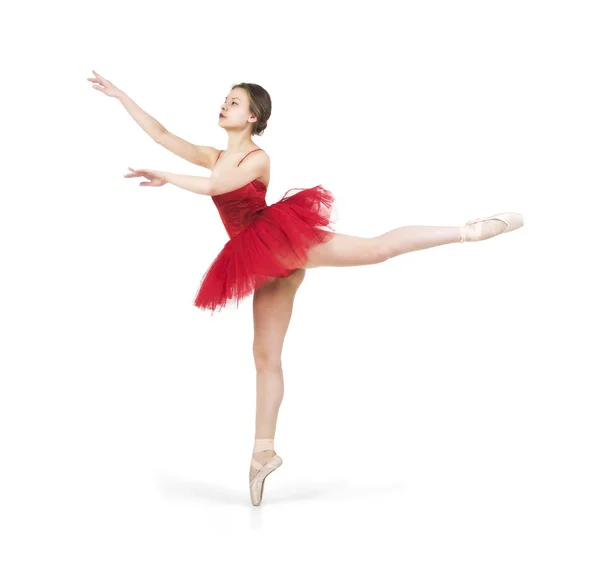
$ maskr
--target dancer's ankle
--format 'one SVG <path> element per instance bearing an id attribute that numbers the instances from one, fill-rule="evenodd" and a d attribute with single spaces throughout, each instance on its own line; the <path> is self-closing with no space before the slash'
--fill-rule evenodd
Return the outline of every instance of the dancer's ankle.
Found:
<path id="1" fill-rule="evenodd" d="M 258 438 L 260 439 L 255 438 L 254 446 L 253 448 L 253 452 L 258 452 L 268 450 L 274 450 L 274 438 Z"/>

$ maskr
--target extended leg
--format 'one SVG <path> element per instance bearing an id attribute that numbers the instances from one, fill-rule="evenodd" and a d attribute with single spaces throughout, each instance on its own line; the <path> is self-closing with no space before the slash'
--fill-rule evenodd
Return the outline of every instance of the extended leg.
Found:
<path id="1" fill-rule="evenodd" d="M 375 237 L 360 237 L 337 233 L 324 243 L 316 245 L 308 250 L 308 260 L 303 268 L 312 268 L 322 266 L 355 266 L 379 263 L 401 254 L 448 244 L 469 241 L 481 241 L 517 229 L 523 225 L 523 216 L 515 213 L 504 213 L 496 216 L 473 220 L 458 226 L 407 226 L 399 227 Z"/>
<path id="2" fill-rule="evenodd" d="M 337 233 L 327 242 L 315 246 L 308 250 L 308 261 L 303 267 L 310 268 L 322 266 L 356 266 L 380 263 L 392 257 L 408 252 L 460 241 L 461 236 L 459 227 L 426 226 L 403 226 L 392 230 L 376 237 L 360 237 Z"/>

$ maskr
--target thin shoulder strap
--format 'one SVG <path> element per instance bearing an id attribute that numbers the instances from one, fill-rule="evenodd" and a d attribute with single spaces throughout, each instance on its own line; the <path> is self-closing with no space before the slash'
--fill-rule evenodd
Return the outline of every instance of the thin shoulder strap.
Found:
<path id="1" fill-rule="evenodd" d="M 261 150 L 263 149 L 259 148 L 258 148 L 251 151 L 242 158 L 238 164 L 239 167 L 239 165 L 247 156 L 256 151 Z"/>

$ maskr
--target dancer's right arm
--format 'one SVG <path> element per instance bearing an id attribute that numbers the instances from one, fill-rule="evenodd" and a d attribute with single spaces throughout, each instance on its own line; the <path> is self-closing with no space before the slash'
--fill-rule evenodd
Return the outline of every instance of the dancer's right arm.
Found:
<path id="1" fill-rule="evenodd" d="M 171 133 L 159 122 L 140 107 L 126 94 L 93 70 L 95 79 L 87 79 L 100 85 L 93 87 L 109 96 L 117 98 L 140 127 L 157 143 L 185 160 L 205 168 L 211 169 L 218 155 L 218 150 L 210 146 L 195 145 Z"/>
<path id="2" fill-rule="evenodd" d="M 155 142 L 171 152 L 187 161 L 207 169 L 211 169 L 217 157 L 218 151 L 215 147 L 195 145 L 185 140 L 170 132 L 154 118 L 137 105 L 130 97 L 123 93 L 118 97 L 125 108 L 138 124 Z"/>
<path id="3" fill-rule="evenodd" d="M 116 97 L 136 122 L 156 143 L 160 137 L 166 130 L 163 125 L 137 105 L 130 97 L 121 91 Z"/>

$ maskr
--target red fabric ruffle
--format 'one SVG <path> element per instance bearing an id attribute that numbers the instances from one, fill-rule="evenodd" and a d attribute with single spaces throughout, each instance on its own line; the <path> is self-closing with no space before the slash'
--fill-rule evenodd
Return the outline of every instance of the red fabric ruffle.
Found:
<path id="1" fill-rule="evenodd" d="M 251 222 L 229 240 L 203 275 L 194 303 L 196 307 L 214 312 L 234 303 L 238 308 L 240 301 L 267 283 L 277 278 L 287 277 L 306 263 L 308 248 L 327 241 L 334 235 L 332 214 L 334 198 L 331 192 L 319 185 L 309 189 L 291 189 L 277 202 L 253 213 Z"/>

